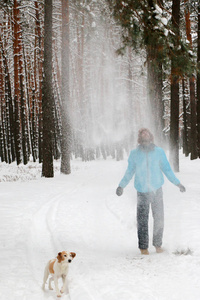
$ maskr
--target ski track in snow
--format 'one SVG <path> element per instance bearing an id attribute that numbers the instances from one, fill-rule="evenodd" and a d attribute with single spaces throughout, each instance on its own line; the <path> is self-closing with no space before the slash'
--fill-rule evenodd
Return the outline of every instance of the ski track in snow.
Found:
<path id="1" fill-rule="evenodd" d="M 101 161 L 88 163 L 69 176 L 58 175 L 52 179 L 41 179 L 30 182 L 1 183 L 1 225 L 0 230 L 1 244 L 0 249 L 2 270 L 0 280 L 0 300 L 29 300 L 56 299 L 55 290 L 51 291 L 41 289 L 44 268 L 48 260 L 55 257 L 60 250 L 74 251 L 78 254 L 70 266 L 69 277 L 69 294 L 64 294 L 61 299 L 68 300 L 184 300 L 199 300 L 200 288 L 200 204 L 199 199 L 200 189 L 197 176 L 193 175 L 192 182 L 188 183 L 187 193 L 181 195 L 177 188 L 166 182 L 164 189 L 165 215 L 164 253 L 158 255 L 150 245 L 150 256 L 141 256 L 137 248 L 136 221 L 136 195 L 131 182 L 126 189 L 122 197 L 116 197 L 115 192 L 118 183 L 126 168 L 126 162 Z M 172 253 L 178 249 L 187 249 L 187 247 L 194 251 L 192 255 L 176 255 Z M 180 175 L 183 183 L 189 180 L 186 167 L 185 173 Z M 150 237 L 152 232 L 152 218 L 150 214 Z"/>

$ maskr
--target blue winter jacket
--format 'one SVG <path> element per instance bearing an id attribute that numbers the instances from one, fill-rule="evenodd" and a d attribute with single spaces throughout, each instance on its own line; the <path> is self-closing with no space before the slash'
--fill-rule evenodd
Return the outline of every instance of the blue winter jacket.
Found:
<path id="1" fill-rule="evenodd" d="M 171 168 L 164 151 L 162 148 L 155 146 L 149 151 L 144 151 L 139 145 L 136 149 L 132 150 L 129 156 L 128 161 L 128 167 L 123 178 L 122 179 L 119 184 L 120 187 L 125 188 L 132 178 L 135 173 L 135 178 L 134 185 L 137 191 L 144 193 L 154 191 L 158 189 L 162 186 L 164 182 L 164 178 L 163 173 L 173 184 L 178 185 L 180 182 L 175 175 Z"/>

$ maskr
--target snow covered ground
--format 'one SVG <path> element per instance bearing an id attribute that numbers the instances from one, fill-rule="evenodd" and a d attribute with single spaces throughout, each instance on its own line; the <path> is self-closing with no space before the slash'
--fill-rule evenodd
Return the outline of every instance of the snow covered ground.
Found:
<path id="1" fill-rule="evenodd" d="M 136 222 L 136 192 L 133 187 L 133 181 L 127 186 L 122 197 L 115 196 L 116 188 L 126 169 L 127 161 L 100 160 L 85 163 L 80 161 L 72 161 L 72 174 L 67 176 L 59 174 L 59 162 L 55 162 L 55 177 L 50 179 L 41 178 L 41 165 L 31 163 L 27 166 L 21 166 L 0 164 L 0 258 L 0 300 L 31 300 L 56 299 L 55 291 L 41 290 L 44 268 L 48 260 L 55 257 L 60 250 L 76 251 L 77 255 L 70 267 L 69 276 L 69 294 L 64 294 L 61 299 L 70 300 L 200 300 L 200 294 L 200 160 L 191 161 L 187 158 L 181 156 L 180 164 L 181 172 L 177 175 L 187 189 L 187 193 L 180 193 L 178 188 L 165 180 L 164 191 L 165 215 L 165 226 L 163 246 L 166 251 L 162 254 L 156 254 L 154 248 L 150 246 L 150 256 L 141 256 L 137 247 Z M 150 235 L 152 232 L 152 218 L 150 214 Z"/>

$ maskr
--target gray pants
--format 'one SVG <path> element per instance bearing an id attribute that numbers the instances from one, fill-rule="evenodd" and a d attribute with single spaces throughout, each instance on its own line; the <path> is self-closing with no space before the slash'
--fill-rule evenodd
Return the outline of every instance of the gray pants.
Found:
<path id="1" fill-rule="evenodd" d="M 163 232 L 164 226 L 164 216 L 163 195 L 162 188 L 160 188 L 154 192 L 144 193 L 137 192 L 137 220 L 138 238 L 139 248 L 142 249 L 147 249 L 149 245 L 148 222 L 149 218 L 149 214 L 150 204 L 151 204 L 152 213 L 154 221 L 153 228 L 153 246 L 157 247 L 161 247 L 162 243 Z"/>

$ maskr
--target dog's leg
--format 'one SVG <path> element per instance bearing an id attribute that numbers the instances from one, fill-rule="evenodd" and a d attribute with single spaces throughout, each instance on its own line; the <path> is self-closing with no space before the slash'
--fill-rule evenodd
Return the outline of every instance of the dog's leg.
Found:
<path id="1" fill-rule="evenodd" d="M 66 290 L 67 285 L 68 281 L 67 282 L 67 277 L 68 276 L 64 275 L 62 277 L 63 282 L 63 286 L 61 290 L 61 293 L 64 293 Z M 68 290 L 68 292 L 69 292 L 69 291 Z"/>
<path id="2" fill-rule="evenodd" d="M 57 297 L 61 297 L 61 294 L 58 287 L 58 277 L 55 276 L 54 279 L 55 288 L 57 296 Z"/>
<path id="3" fill-rule="evenodd" d="M 45 285 L 49 275 L 49 264 L 47 264 L 44 271 L 43 283 L 42 287 L 44 291 L 45 288 Z"/>
<path id="4" fill-rule="evenodd" d="M 49 280 L 49 290 L 53 290 L 52 286 L 51 285 L 52 280 L 53 282 L 53 278 L 52 276 Z"/>

